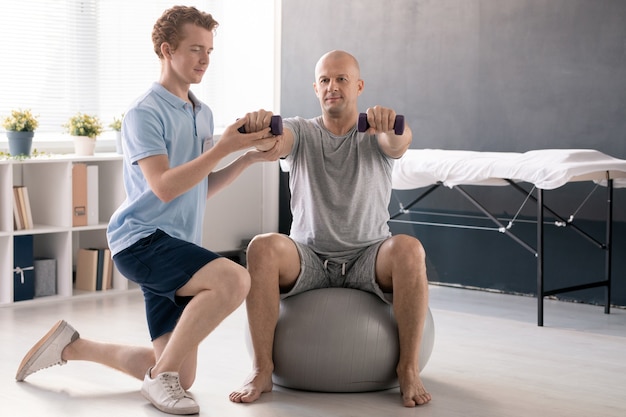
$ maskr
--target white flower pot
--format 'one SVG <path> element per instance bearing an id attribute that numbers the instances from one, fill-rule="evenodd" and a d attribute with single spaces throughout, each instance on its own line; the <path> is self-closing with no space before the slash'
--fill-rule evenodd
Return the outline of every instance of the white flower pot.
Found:
<path id="1" fill-rule="evenodd" d="M 94 154 L 96 143 L 96 138 L 91 138 L 87 136 L 73 136 L 74 146 L 76 155 L 85 156 L 89 156 Z"/>
<path id="2" fill-rule="evenodd" d="M 123 154 L 122 142 L 121 137 L 121 131 L 116 131 L 115 134 L 115 140 L 116 152 L 119 154 Z"/>

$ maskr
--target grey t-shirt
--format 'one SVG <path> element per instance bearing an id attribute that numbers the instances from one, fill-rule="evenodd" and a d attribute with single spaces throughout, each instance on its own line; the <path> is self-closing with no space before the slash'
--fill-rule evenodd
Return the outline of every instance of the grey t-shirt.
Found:
<path id="1" fill-rule="evenodd" d="M 335 259 L 348 258 L 364 248 L 387 238 L 391 235 L 388 224 L 389 216 L 388 206 L 391 195 L 391 174 L 394 160 L 383 153 L 378 144 L 376 136 L 357 132 L 356 126 L 344 136 L 335 136 L 324 128 L 321 116 L 313 119 L 291 118 L 284 120 L 285 127 L 293 132 L 294 140 L 292 151 L 286 158 L 290 171 L 291 209 L 293 217 L 290 237 L 296 241 L 308 245 L 322 256 Z"/>

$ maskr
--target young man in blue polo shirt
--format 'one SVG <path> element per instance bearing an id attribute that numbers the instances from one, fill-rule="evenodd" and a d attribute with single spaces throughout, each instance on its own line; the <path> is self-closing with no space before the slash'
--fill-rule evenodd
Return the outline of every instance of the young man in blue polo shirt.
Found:
<path id="1" fill-rule="evenodd" d="M 222 169 L 215 170 L 221 160 L 232 153 L 257 146 L 268 148 L 281 138 L 270 135 L 270 127 L 246 134 L 238 133 L 238 127 L 270 126 L 271 113 L 263 111 L 248 114 L 226 129 L 219 141 L 213 142 L 213 116 L 210 108 L 195 97 L 189 85 L 200 83 L 207 69 L 217 22 L 208 14 L 191 7 L 176 6 L 164 12 L 156 22 L 152 35 L 155 51 L 161 62 L 161 78 L 126 111 L 123 126 L 124 148 L 124 180 L 127 198 L 113 215 L 108 226 L 107 236 L 115 265 L 124 276 L 139 284 L 144 294 L 148 325 L 153 344 L 152 348 L 105 344 L 84 339 L 66 322 L 61 320 L 29 351 L 19 367 L 16 377 L 18 381 L 43 368 L 73 360 L 88 360 L 106 365 L 143 380 L 142 393 L 159 410 L 174 414 L 192 414 L 200 412 L 197 403 L 187 392 L 195 380 L 198 345 L 230 314 L 243 302 L 249 290 L 250 278 L 245 268 L 201 247 L 202 226 L 206 200 L 233 181 L 242 171 L 255 162 L 276 160 L 279 156 L 278 145 L 266 152 L 250 150 Z"/>

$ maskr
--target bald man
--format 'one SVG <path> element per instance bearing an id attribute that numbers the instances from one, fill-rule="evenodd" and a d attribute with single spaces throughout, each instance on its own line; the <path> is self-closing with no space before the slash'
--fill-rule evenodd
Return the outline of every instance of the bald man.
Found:
<path id="1" fill-rule="evenodd" d="M 412 131 L 407 125 L 402 135 L 396 135 L 393 130 L 396 114 L 393 109 L 377 106 L 367 109 L 369 128 L 364 134 L 357 131 L 358 110 L 357 101 L 364 88 L 357 60 L 345 51 L 331 51 L 322 56 L 315 67 L 314 91 L 320 102 L 322 115 L 312 119 L 295 118 L 283 120 L 285 127 L 280 152 L 290 165 L 291 208 L 293 219 L 290 235 L 271 233 L 255 236 L 247 250 L 251 287 L 246 303 L 254 355 L 252 372 L 242 387 L 229 395 L 232 402 L 251 403 L 264 393 L 271 391 L 273 366 L 272 354 L 274 334 L 279 314 L 279 300 L 312 289 L 327 287 L 350 287 L 373 293 L 389 304 L 384 293 L 393 293 L 392 304 L 398 324 L 400 355 L 396 369 L 404 406 L 411 407 L 428 403 L 431 399 L 419 376 L 419 352 L 428 305 L 428 284 L 423 246 L 416 238 L 406 235 L 391 235 L 388 225 L 393 161 L 403 155 L 412 141 Z"/>

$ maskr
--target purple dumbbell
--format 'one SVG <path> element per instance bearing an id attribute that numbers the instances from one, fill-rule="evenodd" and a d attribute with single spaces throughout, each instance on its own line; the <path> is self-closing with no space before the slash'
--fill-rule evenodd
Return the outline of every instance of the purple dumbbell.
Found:
<path id="1" fill-rule="evenodd" d="M 275 136 L 279 136 L 283 134 L 283 126 L 282 119 L 280 115 L 273 115 L 272 117 L 271 115 L 270 129 L 270 133 Z M 241 133 L 246 133 L 244 126 L 242 126 L 237 130 Z"/>
<path id="2" fill-rule="evenodd" d="M 396 116 L 393 128 L 396 135 L 402 135 L 404 131 L 405 124 L 403 115 L 396 115 Z M 364 132 L 368 130 L 370 126 L 367 120 L 367 113 L 360 113 L 358 120 L 357 128 L 359 132 Z"/>

